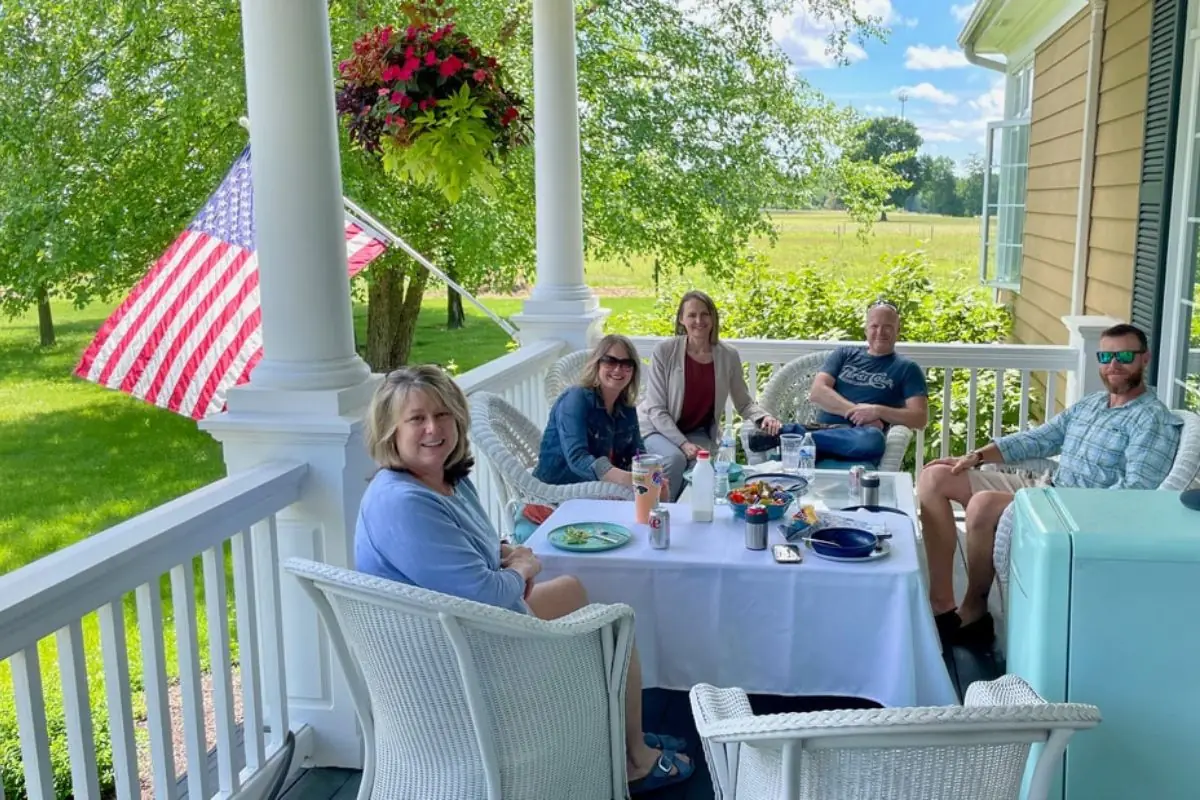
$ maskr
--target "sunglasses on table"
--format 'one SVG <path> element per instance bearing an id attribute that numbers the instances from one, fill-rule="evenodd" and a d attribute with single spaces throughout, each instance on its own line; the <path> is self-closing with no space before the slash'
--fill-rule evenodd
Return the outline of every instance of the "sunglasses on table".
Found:
<path id="1" fill-rule="evenodd" d="M 1097 361 L 1102 365 L 1106 365 L 1110 363 L 1114 360 L 1121 364 L 1131 364 L 1145 350 L 1122 350 L 1120 351 L 1099 351 L 1096 353 Z"/>
<path id="2" fill-rule="evenodd" d="M 629 358 L 619 358 L 608 355 L 604 355 L 599 360 L 600 364 L 611 367 L 617 367 L 629 369 L 634 369 L 636 366 L 636 360 Z"/>

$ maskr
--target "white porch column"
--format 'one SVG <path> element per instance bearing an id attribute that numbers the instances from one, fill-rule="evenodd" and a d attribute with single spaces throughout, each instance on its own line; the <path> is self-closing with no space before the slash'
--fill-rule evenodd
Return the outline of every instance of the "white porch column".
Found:
<path id="1" fill-rule="evenodd" d="M 248 384 L 230 391 L 226 412 L 204 420 L 200 426 L 222 443 L 227 470 L 235 472 L 269 459 L 299 460 L 310 465 L 301 501 L 277 515 L 280 558 L 299 556 L 344 566 L 353 564 L 353 533 L 358 505 L 373 467 L 362 443 L 362 418 L 377 381 L 354 349 L 333 93 L 331 48 L 326 3 L 322 0 L 242 0 L 264 353 Z M 307 765 L 361 767 L 361 741 L 350 695 L 311 602 L 288 574 L 280 577 L 289 726 L 295 730 L 307 724 L 314 733 L 312 751 L 296 754 Z M 278 710 L 268 708 L 266 723 L 278 725 Z"/>
<path id="2" fill-rule="evenodd" d="M 533 0 L 534 120 L 537 274 L 534 288 L 521 313 L 513 318 L 524 342 L 550 338 L 566 340 L 575 348 L 587 347 L 598 335 L 608 311 L 599 307 L 598 301 L 584 281 L 583 236 L 579 122 L 574 12 L 573 0 Z"/>
<path id="3" fill-rule="evenodd" d="M 1105 389 L 1099 374 L 1099 368 L 1096 358 L 1101 332 L 1122 321 L 1112 317 L 1100 315 L 1070 315 L 1062 317 L 1062 321 L 1069 331 L 1068 345 L 1076 350 L 1077 362 L 1073 371 L 1068 374 L 1066 392 L 1066 405 L 1071 405 L 1087 394 Z"/>

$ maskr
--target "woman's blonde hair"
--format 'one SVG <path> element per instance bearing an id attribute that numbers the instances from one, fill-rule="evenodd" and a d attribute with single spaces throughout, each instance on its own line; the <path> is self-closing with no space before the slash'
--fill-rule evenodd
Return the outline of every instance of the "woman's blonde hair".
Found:
<path id="1" fill-rule="evenodd" d="M 389 373 L 374 393 L 366 421 L 365 442 L 372 459 L 383 468 L 395 470 L 407 470 L 406 466 L 397 448 L 396 435 L 401 415 L 410 394 L 415 391 L 423 391 L 432 399 L 443 405 L 453 416 L 458 439 L 444 466 L 444 479 L 452 484 L 468 475 L 474 464 L 468 441 L 469 413 L 466 397 L 454 381 L 438 365 L 422 365 L 397 369 Z"/>
<path id="2" fill-rule="evenodd" d="M 712 326 L 709 336 L 710 344 L 716 344 L 719 339 L 719 313 L 715 303 L 708 294 L 698 290 L 692 290 L 683 295 L 678 306 L 675 319 L 675 336 L 685 336 L 687 332 L 682 320 L 685 305 L 692 300 L 698 301 L 707 307 L 712 319 Z"/>
<path id="3" fill-rule="evenodd" d="M 634 366 L 630 380 L 618 399 L 622 404 L 632 407 L 637 403 L 641 362 L 634 344 L 628 337 L 618 334 L 608 334 L 598 342 L 581 371 L 579 385 L 593 390 L 600 386 L 599 375 L 599 365 L 602 358 L 613 345 L 621 345 L 627 351 L 627 357 L 633 360 Z"/>

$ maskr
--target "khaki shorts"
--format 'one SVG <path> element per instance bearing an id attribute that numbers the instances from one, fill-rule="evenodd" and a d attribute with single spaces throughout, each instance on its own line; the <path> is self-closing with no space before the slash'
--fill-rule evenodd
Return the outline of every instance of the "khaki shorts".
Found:
<path id="1" fill-rule="evenodd" d="M 1051 485 L 1051 476 L 1049 472 L 1040 473 L 1028 471 L 1010 472 L 995 470 L 971 469 L 967 474 L 972 493 L 983 491 L 998 491 L 1013 494 L 1020 489 Z"/>

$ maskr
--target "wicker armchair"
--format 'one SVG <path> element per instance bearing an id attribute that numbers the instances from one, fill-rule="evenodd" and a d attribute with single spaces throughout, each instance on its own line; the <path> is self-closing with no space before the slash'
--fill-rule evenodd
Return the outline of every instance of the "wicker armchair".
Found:
<path id="1" fill-rule="evenodd" d="M 1181 491 L 1189 487 L 1200 475 L 1200 415 L 1190 411 L 1176 410 L 1174 412 L 1183 422 L 1180 440 L 1172 468 L 1158 490 Z M 998 522 L 993 550 L 993 564 L 1001 599 L 1001 608 L 1008 588 L 1008 572 L 1010 551 L 1014 520 L 1014 508 L 1011 504 L 1004 512 Z M 1009 465 L 997 465 L 993 468 L 1003 471 L 1019 471 L 1052 472 L 1057 468 L 1057 462 L 1046 459 L 1032 459 Z"/>
<path id="2" fill-rule="evenodd" d="M 784 422 L 804 422 L 814 420 L 819 410 L 808 398 L 814 380 L 831 351 L 818 351 L 801 356 L 784 365 L 772 375 L 758 400 L 759 404 L 771 415 Z M 887 436 L 885 451 L 878 467 L 880 471 L 901 471 L 904 456 L 913 437 L 913 431 L 903 425 L 890 426 Z M 741 432 L 744 449 L 751 463 L 762 460 L 761 454 L 751 454 L 749 447 L 749 438 L 756 428 L 753 422 L 744 421 Z"/>
<path id="3" fill-rule="evenodd" d="M 1019 677 L 1007 675 L 994 681 L 971 684 L 963 706 L 834 711 L 754 716 L 744 691 L 700 684 L 691 690 L 691 705 L 718 798 L 736 800 L 788 798 L 798 800 L 1014 800 L 1018 797 L 1032 743 L 1044 743 L 1026 796 L 1031 800 L 1044 800 L 1067 743 L 1074 731 L 1094 727 L 1101 719 L 1097 707 L 1078 704 L 1048 704 Z"/>
<path id="4" fill-rule="evenodd" d="M 592 481 L 561 485 L 547 484 L 533 476 L 541 445 L 542 431 L 518 410 L 498 395 L 481 391 L 470 395 L 471 438 L 474 445 L 490 462 L 493 486 L 506 512 L 502 517 L 505 535 L 512 533 L 512 504 L 517 503 L 536 503 L 554 506 L 573 498 L 614 499 L 634 499 L 633 488 L 605 481 Z"/>
<path id="5" fill-rule="evenodd" d="M 551 365 L 544 382 L 544 390 L 548 408 L 552 406 L 557 399 L 565 390 L 578 382 L 582 369 L 590 354 L 591 350 L 579 350 L 570 353 L 560 358 Z"/>
<path id="6" fill-rule="evenodd" d="M 542 621 L 537 618 L 307 560 L 289 559 L 285 564 L 316 605 L 347 679 L 363 734 L 365 757 L 359 799 L 444 798 L 622 800 L 625 796 L 624 696 L 634 631 L 632 610 L 626 605 L 591 605 L 556 621 Z"/>

